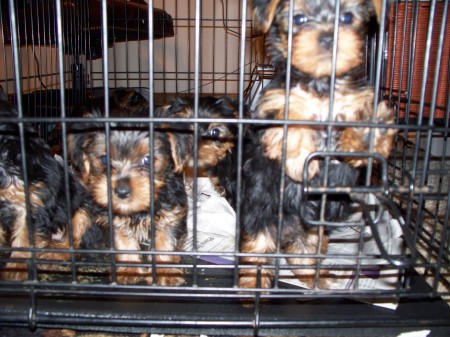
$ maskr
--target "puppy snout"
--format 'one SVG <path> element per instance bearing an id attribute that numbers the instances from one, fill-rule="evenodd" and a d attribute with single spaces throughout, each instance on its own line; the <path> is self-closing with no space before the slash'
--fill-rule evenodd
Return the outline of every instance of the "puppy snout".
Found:
<path id="1" fill-rule="evenodd" d="M 325 34 L 321 34 L 319 38 L 319 44 L 322 49 L 328 50 L 332 49 L 333 45 L 333 35 L 329 33 L 323 33 Z"/>
<path id="2" fill-rule="evenodd" d="M 131 193 L 131 188 L 127 179 L 122 179 L 118 181 L 116 186 L 114 189 L 114 194 L 118 197 L 122 199 L 126 199 L 126 198 L 130 197 Z"/>

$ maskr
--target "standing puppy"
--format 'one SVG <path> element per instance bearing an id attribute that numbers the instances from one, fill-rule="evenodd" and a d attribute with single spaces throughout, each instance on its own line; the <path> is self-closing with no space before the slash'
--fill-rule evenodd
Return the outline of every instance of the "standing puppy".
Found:
<path id="1" fill-rule="evenodd" d="M 328 238 L 320 229 L 308 227 L 308 220 L 319 218 L 321 202 L 320 198 L 305 200 L 304 186 L 350 187 L 356 184 L 358 172 L 355 168 L 367 164 L 365 156 L 345 158 L 347 163 L 330 160 L 329 165 L 320 160 L 312 160 L 305 164 L 307 157 L 315 151 L 369 152 L 371 133 L 375 152 L 387 158 L 392 147 L 395 131 L 387 125 L 394 122 L 393 114 L 384 101 L 378 104 L 376 114 L 377 126 L 372 130 L 368 127 L 343 127 L 336 123 L 333 127 L 330 137 L 325 127 L 310 122 L 371 122 L 373 117 L 374 89 L 366 83 L 364 57 L 366 36 L 375 21 L 380 0 L 362 0 L 252 0 L 254 16 L 263 33 L 267 33 L 269 48 L 277 73 L 276 78 L 263 90 L 254 114 L 255 118 L 275 120 L 284 120 L 287 90 L 289 103 L 287 117 L 289 121 L 307 121 L 288 125 L 286 135 L 283 127 L 275 125 L 256 129 L 250 144 L 245 147 L 245 163 L 243 169 L 243 193 L 241 239 L 241 252 L 250 254 L 241 258 L 241 263 L 253 266 L 241 269 L 239 283 L 240 287 L 252 288 L 258 285 L 256 265 L 267 265 L 272 261 L 263 254 L 281 252 L 292 254 L 287 260 L 289 264 L 298 267 L 292 269 L 293 273 L 310 286 L 328 287 L 325 272 L 319 275 L 313 267 L 318 263 L 318 256 L 326 251 Z M 327 196 L 323 221 L 344 221 L 350 208 L 350 201 L 347 195 L 336 193 Z M 260 286 L 264 288 L 270 287 L 274 269 L 262 268 Z M 334 95 L 330 112 L 330 93 L 333 68 L 333 47 L 337 42 Z M 290 29 L 292 33 L 292 44 L 290 85 L 287 89 L 288 46 Z M 339 4 L 337 41 L 333 40 L 337 3 Z M 291 2 L 293 6 L 292 30 L 289 23 Z M 284 165 L 284 187 L 279 183 Z M 286 139 L 285 160 L 283 161 L 283 140 Z M 282 218 L 279 226 L 280 209 Z"/>
<path id="2" fill-rule="evenodd" d="M 365 58 L 367 34 L 376 26 L 377 11 L 381 6 L 381 0 L 339 0 L 339 28 L 336 41 L 334 41 L 334 25 L 337 0 L 293 0 L 291 72 L 289 92 L 289 102 L 288 119 L 312 122 L 325 121 L 369 123 L 373 120 L 374 88 L 367 84 Z M 269 51 L 277 71 L 276 77 L 263 93 L 256 110 L 255 117 L 265 119 L 283 119 L 286 103 L 286 87 L 290 0 L 254 0 L 252 4 L 255 16 L 262 30 L 268 34 Z M 286 169 L 288 176 L 301 182 L 305 160 L 310 153 L 326 149 L 327 134 L 323 128 L 306 125 L 289 125 L 288 133 Z M 371 127 L 340 127 L 337 123 L 329 140 L 331 145 L 328 149 L 347 152 L 369 152 Z M 376 118 L 377 127 L 373 128 L 374 146 L 373 151 L 387 157 L 391 151 L 396 130 L 388 126 L 394 122 L 394 115 L 383 100 L 377 105 Z M 262 140 L 266 157 L 280 161 L 283 132 L 282 127 L 268 129 Z M 330 112 L 330 89 L 333 61 L 333 47 L 336 42 L 337 48 L 334 94 L 332 108 Z M 307 166 L 308 179 L 318 174 L 319 166 L 318 161 L 313 161 Z M 353 157 L 347 160 L 354 168 L 367 164 L 367 158 Z"/>

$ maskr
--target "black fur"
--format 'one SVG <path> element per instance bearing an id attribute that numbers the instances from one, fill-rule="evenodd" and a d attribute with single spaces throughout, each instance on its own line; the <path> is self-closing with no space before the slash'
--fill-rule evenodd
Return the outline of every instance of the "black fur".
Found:
<path id="1" fill-rule="evenodd" d="M 71 174 L 69 174 L 69 186 L 71 201 L 69 210 L 66 197 L 66 188 L 64 178 L 64 170 L 62 164 L 57 161 L 52 154 L 50 149 L 43 139 L 39 138 L 34 129 L 25 123 L 24 128 L 24 139 L 28 181 L 29 185 L 40 183 L 45 187 L 39 191 L 40 198 L 45 201 L 45 207 L 34 209 L 32 215 L 32 226 L 39 232 L 47 236 L 64 227 L 67 223 L 67 217 L 81 207 L 89 209 L 85 190 Z M 14 108 L 7 102 L 0 102 L 0 118 L 5 119 L 0 121 L 0 188 L 8 188 L 13 181 L 18 182 L 24 179 L 21 146 L 18 123 L 8 122 L 8 118 L 17 118 L 17 114 Z"/>
<path id="2" fill-rule="evenodd" d="M 252 236 L 268 228 L 273 236 L 276 237 L 280 199 L 281 167 L 279 162 L 267 158 L 264 154 L 259 134 L 264 130 L 260 130 L 252 133 L 248 132 L 244 156 L 245 160 L 242 175 L 243 182 L 242 225 L 243 234 Z M 304 235 L 307 228 L 306 223 L 311 220 L 318 220 L 321 204 L 321 195 L 304 195 L 303 189 L 304 185 L 285 176 L 283 215 L 282 230 L 291 233 L 292 229 L 298 235 Z M 328 166 L 328 184 L 324 185 L 325 164 L 322 160 L 320 174 L 307 182 L 308 186 L 347 187 L 355 186 L 358 179 L 358 170 L 344 163 L 338 163 L 330 162 Z M 344 221 L 352 211 L 350 197 L 346 194 L 328 194 L 325 209 L 325 220 L 333 222 Z"/>
<path id="3" fill-rule="evenodd" d="M 63 165 L 54 158 L 49 147 L 29 124 L 24 124 L 22 143 L 18 123 L 11 120 L 18 117 L 17 111 L 10 103 L 0 100 L 0 207 L 1 225 L 5 235 L 4 240 L 5 244 L 16 247 L 14 237 L 22 235 L 27 228 L 33 232 L 34 239 L 41 240 L 41 244 L 35 241 L 36 246 L 52 247 L 53 235 L 59 236 L 59 240 L 67 240 L 69 228 L 68 222 L 81 208 L 86 214 L 89 219 L 92 214 L 91 205 L 88 194 L 82 185 L 69 172 L 68 177 L 68 187 L 66 183 Z M 83 237 L 79 238 L 81 242 L 79 247 L 92 248 L 99 244 L 100 238 L 98 231 L 88 225 L 81 233 Z M 30 221 L 25 229 L 15 225 L 18 220 L 19 213 L 26 211 L 25 182 L 25 175 L 27 178 Z M 26 273 L 19 276 L 13 270 L 4 277 L 11 277 L 19 279 L 26 277 Z M 26 155 L 26 175 L 23 169 L 23 155 Z M 70 203 L 68 202 L 66 194 L 68 188 L 70 195 Z M 25 152 L 22 152 L 21 143 L 25 148 Z M 67 239 L 61 238 L 61 232 Z"/>

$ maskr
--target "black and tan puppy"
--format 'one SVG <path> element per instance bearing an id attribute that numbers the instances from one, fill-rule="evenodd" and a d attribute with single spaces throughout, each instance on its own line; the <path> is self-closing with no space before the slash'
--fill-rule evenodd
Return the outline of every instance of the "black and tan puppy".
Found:
<path id="1" fill-rule="evenodd" d="M 243 171 L 243 194 L 241 236 L 241 252 L 250 254 L 241 259 L 241 263 L 254 266 L 241 269 L 239 287 L 252 288 L 258 285 L 256 265 L 262 265 L 260 285 L 264 288 L 270 287 L 274 269 L 263 267 L 272 261 L 263 255 L 278 252 L 291 254 L 287 260 L 290 265 L 299 267 L 292 269 L 293 273 L 310 286 L 328 287 L 326 272 L 316 273 L 315 265 L 326 250 L 327 236 L 322 229 L 307 226 L 308 220 L 321 218 L 322 223 L 345 221 L 351 202 L 347 195 L 336 192 L 328 195 L 325 205 L 319 198 L 312 199 L 304 194 L 304 186 L 351 187 L 357 183 L 358 173 L 357 169 L 368 162 L 371 140 L 373 144 L 373 151 L 385 157 L 390 153 L 396 131 L 388 126 L 394 122 L 394 115 L 385 102 L 380 102 L 374 114 L 374 88 L 367 83 L 365 75 L 366 36 L 376 22 L 381 0 L 253 0 L 251 4 L 255 18 L 263 33 L 267 33 L 269 49 L 277 74 L 275 78 L 263 91 L 254 113 L 255 118 L 269 120 L 267 127 L 257 129 L 246 149 Z M 329 162 L 322 160 L 306 160 L 313 152 L 329 151 Z M 283 125 L 270 125 L 270 120 L 285 120 L 286 98 L 288 102 L 286 135 Z M 360 126 L 340 126 L 342 122 L 369 123 L 375 120 L 374 127 Z M 360 156 L 332 157 L 334 152 L 357 152 Z M 331 132 L 323 126 L 324 122 L 333 122 Z M 284 165 L 284 186 L 280 185 L 282 170 Z M 332 55 L 336 43 L 337 52 L 335 62 Z M 291 55 L 287 54 L 289 42 L 292 41 Z M 336 35 L 334 29 L 336 19 L 339 23 Z M 335 92 L 331 98 L 331 85 Z M 290 21 L 291 3 L 293 16 Z M 292 62 L 288 65 L 288 56 Z M 284 139 L 286 146 L 283 153 Z"/>
<path id="2" fill-rule="evenodd" d="M 0 246 L 15 248 L 10 255 L 11 260 L 1 269 L 0 278 L 8 280 L 26 280 L 29 276 L 29 270 L 31 258 L 30 248 L 38 249 L 35 256 L 39 269 L 51 270 L 58 265 L 46 263 L 46 261 L 70 261 L 70 256 L 69 252 L 49 251 L 44 249 L 67 249 L 84 247 L 91 248 L 90 243 L 98 242 L 99 237 L 94 237 L 96 232 L 90 230 L 92 225 L 92 213 L 87 192 L 76 178 L 69 174 L 67 187 L 63 167 L 53 156 L 50 148 L 30 125 L 24 124 L 22 136 L 17 122 L 11 120 L 18 117 L 16 109 L 7 102 L 0 100 Z M 72 229 L 73 243 L 69 239 L 69 233 Z M 70 204 L 66 197 L 67 191 L 70 195 Z M 23 161 L 26 161 L 26 173 L 24 170 Z"/>
<path id="3" fill-rule="evenodd" d="M 117 269 L 117 281 L 126 285 L 143 281 L 152 284 L 175 286 L 184 283 L 183 269 L 174 267 L 158 267 L 158 264 L 175 264 L 180 262 L 179 255 L 155 254 L 156 280 L 152 279 L 152 269 L 145 266 L 132 266 L 144 263 L 143 254 L 138 254 L 142 246 L 152 246 L 158 252 L 172 252 L 181 250 L 186 232 L 187 200 L 182 173 L 192 141 L 192 135 L 188 133 L 178 133 L 174 134 L 169 131 L 155 128 L 150 140 L 150 122 L 128 123 L 127 118 L 148 118 L 148 106 L 140 109 L 111 105 L 110 118 L 120 118 L 119 122 L 110 123 L 109 139 L 106 135 L 104 122 L 74 123 L 70 129 L 69 142 L 70 157 L 77 173 L 98 207 L 97 220 L 105 225 L 111 224 L 114 229 L 114 248 L 118 251 L 115 256 L 116 262 L 121 264 Z M 97 108 L 90 111 L 84 110 L 83 115 L 88 119 L 101 117 L 105 114 Z M 109 206 L 112 210 L 112 220 L 107 217 Z M 154 243 L 150 241 L 154 230 Z M 133 253 L 119 253 L 125 250 Z"/>
<path id="4" fill-rule="evenodd" d="M 374 127 L 340 127 L 337 123 L 332 133 L 328 149 L 346 152 L 368 152 L 373 132 L 373 151 L 387 157 L 391 151 L 396 130 L 387 125 L 394 123 L 394 114 L 383 101 L 378 104 L 375 114 L 373 110 L 374 98 L 374 88 L 367 83 L 365 58 L 367 34 L 373 29 L 382 0 L 340 0 L 339 4 L 337 41 L 334 41 L 334 23 L 336 15 L 336 0 L 293 0 L 291 69 L 288 120 L 315 122 L 349 122 L 370 123 L 374 121 Z M 272 60 L 277 70 L 276 78 L 264 91 L 257 107 L 255 118 L 283 119 L 286 103 L 286 76 L 288 48 L 290 0 L 253 0 L 252 4 L 255 16 L 263 31 L 268 33 L 268 45 Z M 327 134 L 319 125 L 292 125 L 288 127 L 286 171 L 288 175 L 295 180 L 301 181 L 305 158 L 314 151 L 324 150 L 326 146 Z M 283 128 L 270 128 L 263 138 L 266 156 L 280 161 Z M 330 89 L 333 66 L 333 45 L 337 43 L 337 52 L 334 72 L 335 80 L 332 110 L 330 112 Z M 347 160 L 353 166 L 358 167 L 367 164 L 367 157 L 352 157 Z M 313 160 L 308 167 L 308 179 L 318 174 L 319 163 Z"/>
<path id="5" fill-rule="evenodd" d="M 198 124 L 198 155 L 197 160 L 198 176 L 205 176 L 209 178 L 216 191 L 227 199 L 234 209 L 236 200 L 236 178 L 237 174 L 236 147 L 238 128 L 236 121 L 232 122 L 215 121 L 218 119 L 238 119 L 238 104 L 230 98 L 225 96 L 217 98 L 210 96 L 205 97 L 200 97 L 198 103 L 198 118 L 205 119 L 203 118 L 211 119 L 211 122 L 203 122 Z M 194 116 L 194 99 L 176 98 L 171 101 L 170 105 L 162 107 L 157 110 L 156 114 L 161 117 L 172 118 L 181 117 L 190 118 Z M 192 155 L 187 164 L 188 174 L 191 174 L 194 166 L 194 159 Z M 193 125 L 191 122 L 191 127 L 193 131 Z"/>

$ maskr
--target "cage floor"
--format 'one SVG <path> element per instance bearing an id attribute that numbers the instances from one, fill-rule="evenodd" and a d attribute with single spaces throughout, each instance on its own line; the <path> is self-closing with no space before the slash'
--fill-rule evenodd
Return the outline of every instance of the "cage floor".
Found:
<path id="1" fill-rule="evenodd" d="M 96 294 L 59 295 L 36 291 L 34 295 L 0 294 L 0 326 L 0 336 L 41 336 L 45 329 L 70 329 L 79 332 L 100 332 L 130 334 L 153 333 L 175 335 L 198 335 L 281 336 L 285 335 L 306 336 L 359 336 L 363 337 L 384 336 L 397 336 L 401 333 L 422 330 L 431 330 L 433 336 L 449 337 L 450 333 L 450 308 L 444 300 L 433 298 L 402 298 L 396 310 L 383 308 L 351 299 L 341 298 L 329 298 L 305 300 L 300 297 L 265 301 L 256 306 L 244 306 L 237 299 L 202 296 L 197 297 L 181 296 L 144 297 L 128 296 L 122 292 L 116 296 L 103 297 Z M 412 291 L 419 293 L 429 293 L 429 287 L 421 276 L 415 275 L 411 281 Z M 199 281 L 215 284 L 214 277 L 208 277 Z M 35 333 L 28 333 L 30 326 L 39 328 Z"/>

